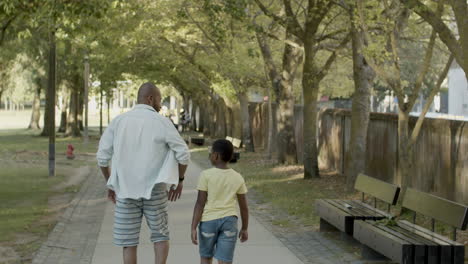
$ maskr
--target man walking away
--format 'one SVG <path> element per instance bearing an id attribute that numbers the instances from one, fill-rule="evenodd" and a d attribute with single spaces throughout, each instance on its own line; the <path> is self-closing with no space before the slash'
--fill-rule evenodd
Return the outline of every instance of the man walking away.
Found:
<path id="1" fill-rule="evenodd" d="M 151 240 L 154 244 L 155 258 L 155 264 L 165 264 L 167 260 L 169 249 L 168 215 L 167 210 L 168 200 L 175 201 L 180 198 L 182 192 L 184 176 L 190 157 L 189 151 L 186 144 L 170 121 L 158 113 L 161 108 L 161 92 L 153 83 L 144 83 L 139 89 L 138 94 L 137 105 L 130 111 L 120 115 L 113 119 L 101 138 L 97 155 L 98 163 L 107 182 L 108 198 L 115 203 L 114 228 L 114 244 L 123 247 L 123 258 L 125 264 L 136 264 L 140 230 L 143 214 L 151 232 Z M 172 187 L 167 194 L 166 184 L 161 182 L 159 172 L 170 150 L 174 152 L 179 168 L 179 185 Z M 112 169 L 109 168 L 109 163 L 112 159 Z"/>

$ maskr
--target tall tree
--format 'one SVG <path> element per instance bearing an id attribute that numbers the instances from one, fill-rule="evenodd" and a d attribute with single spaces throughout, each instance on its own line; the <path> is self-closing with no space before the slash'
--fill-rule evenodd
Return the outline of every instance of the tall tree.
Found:
<path id="1" fill-rule="evenodd" d="M 354 191 L 354 184 L 358 174 L 365 172 L 366 164 L 367 135 L 370 111 L 370 100 L 375 73 L 366 60 L 364 56 L 364 50 L 367 45 L 362 28 L 355 14 L 357 9 L 358 0 L 341 1 L 340 4 L 348 14 L 349 18 L 349 30 L 351 35 L 353 66 L 354 92 L 352 96 L 351 125 L 351 131 L 349 149 L 345 154 L 346 182 L 348 192 Z"/>
<path id="2" fill-rule="evenodd" d="M 336 15 L 332 15 L 332 10 L 334 6 L 334 1 L 322 0 L 309 0 L 304 7 L 300 6 L 301 12 L 294 12 L 291 0 L 283 0 L 285 16 L 278 16 L 266 7 L 261 0 L 254 0 L 264 13 L 286 28 L 302 42 L 304 46 L 304 60 L 302 72 L 302 88 L 304 103 L 303 113 L 304 119 L 303 127 L 304 147 L 304 178 L 315 178 L 319 177 L 317 138 L 317 105 L 320 83 L 328 73 L 330 68 L 337 56 L 337 50 L 345 47 L 349 40 L 349 35 L 345 35 L 341 40 L 339 44 L 335 46 L 333 50 L 322 66 L 317 65 L 317 56 L 322 46 L 323 41 L 340 34 L 344 31 L 339 28 L 332 32 L 327 32 L 328 26 L 334 22 Z"/>
<path id="3" fill-rule="evenodd" d="M 258 25 L 256 36 L 259 46 L 271 84 L 273 90 L 275 94 L 276 102 L 278 106 L 277 119 L 277 135 L 278 153 L 277 157 L 280 164 L 297 164 L 297 153 L 295 135 L 295 124 L 294 111 L 295 99 L 293 91 L 293 85 L 298 67 L 302 61 L 302 48 L 299 41 L 290 33 L 290 29 L 286 28 L 285 34 L 284 49 L 282 59 L 282 65 L 280 70 L 278 70 L 273 57 L 267 37 L 270 36 L 276 37 L 271 32 L 275 23 L 270 25 L 268 31 Z M 269 99 L 271 104 L 271 97 Z"/>
<path id="4" fill-rule="evenodd" d="M 402 186 L 406 188 L 411 186 L 411 172 L 414 168 L 415 146 L 426 114 L 435 96 L 439 91 L 455 55 L 449 57 L 442 68 L 438 67 L 432 70 L 436 72 L 434 79 L 429 76 L 437 37 L 435 29 L 431 30 L 427 46 L 418 49 L 425 51 L 416 65 L 419 69 L 413 76 L 405 80 L 401 70 L 407 62 L 402 55 L 410 45 L 402 46 L 404 31 L 417 24 L 412 19 L 410 10 L 403 6 L 395 0 L 380 1 L 358 1 L 358 14 L 365 38 L 370 44 L 364 53 L 367 60 L 380 79 L 384 80 L 397 96 L 398 100 L 398 173 Z M 422 92 L 425 85 L 429 91 L 423 111 L 419 116 L 415 126 L 412 131 L 409 124 L 410 114 Z M 439 2 L 435 16 L 440 17 L 443 12 L 443 3 Z M 371 30 L 378 30 L 373 32 L 375 37 L 378 32 L 380 37 L 369 38 Z M 418 29 L 425 36 L 424 27 L 418 24 Z M 376 17 L 376 12 L 381 13 Z M 429 78 L 430 82 L 424 82 Z M 436 83 L 430 85 L 427 83 Z"/>

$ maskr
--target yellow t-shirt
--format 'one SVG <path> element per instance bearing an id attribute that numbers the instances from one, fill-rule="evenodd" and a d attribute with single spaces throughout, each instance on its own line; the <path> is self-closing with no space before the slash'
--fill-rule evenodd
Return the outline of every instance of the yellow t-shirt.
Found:
<path id="1" fill-rule="evenodd" d="M 236 205 L 237 201 L 237 194 L 244 194 L 248 192 L 243 177 L 233 169 L 224 169 L 212 168 L 202 172 L 200 176 L 197 188 L 199 191 L 208 191 L 207 201 L 205 205 L 201 221 L 208 221 L 229 216 L 237 216 L 237 209 Z"/>

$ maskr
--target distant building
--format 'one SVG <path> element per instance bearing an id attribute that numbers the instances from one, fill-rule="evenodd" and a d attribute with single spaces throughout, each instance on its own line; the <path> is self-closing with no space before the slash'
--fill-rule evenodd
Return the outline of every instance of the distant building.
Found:
<path id="1" fill-rule="evenodd" d="M 466 76 L 462 68 L 454 61 L 451 66 L 448 75 L 448 114 L 456 116 L 468 116 L 468 86 Z"/>

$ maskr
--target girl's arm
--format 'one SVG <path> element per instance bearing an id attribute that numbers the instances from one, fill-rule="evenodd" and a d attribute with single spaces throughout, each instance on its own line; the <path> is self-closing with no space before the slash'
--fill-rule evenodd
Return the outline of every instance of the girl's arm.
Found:
<path id="1" fill-rule="evenodd" d="M 200 191 L 199 189 L 197 200 L 194 209 L 192 221 L 191 234 L 192 243 L 196 245 L 198 245 L 197 236 L 197 228 L 201 220 L 203 212 L 207 199 L 207 195 L 208 195 L 206 191 Z"/>
<path id="2" fill-rule="evenodd" d="M 239 233 L 239 237 L 242 243 L 248 240 L 248 232 L 249 214 L 247 202 L 246 198 L 246 194 L 237 194 L 238 203 L 240 208 L 241 219 L 242 221 L 242 225 L 241 229 Z"/>

